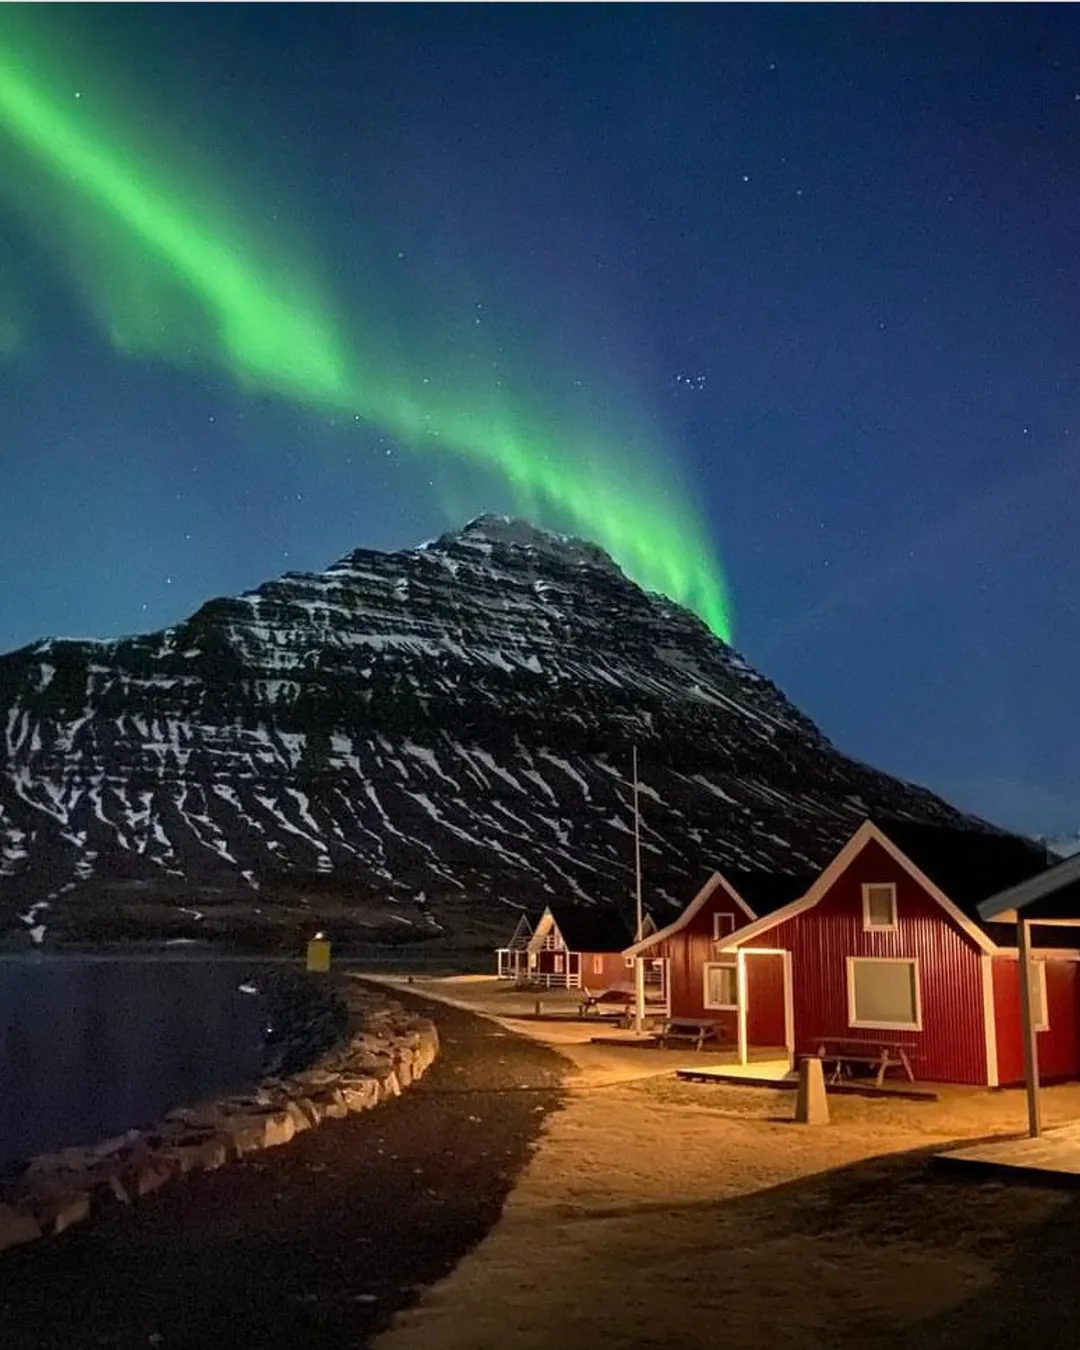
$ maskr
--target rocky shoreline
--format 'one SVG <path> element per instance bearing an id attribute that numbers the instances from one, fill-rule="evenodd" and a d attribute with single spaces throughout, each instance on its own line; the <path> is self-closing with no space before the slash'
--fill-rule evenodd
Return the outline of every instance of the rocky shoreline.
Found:
<path id="1" fill-rule="evenodd" d="M 215 1169 L 251 1153 L 283 1144 L 327 1119 L 342 1119 L 398 1094 L 430 1067 L 439 1052 L 438 1034 L 432 1021 L 411 1013 L 382 993 L 348 978 L 308 977 L 292 971 L 276 971 L 262 980 L 269 1018 L 264 1078 L 252 1092 L 167 1111 L 163 1119 L 98 1144 L 39 1155 L 0 1178 L 0 1250 L 46 1236 L 57 1235 L 105 1205 L 128 1204 L 190 1171 Z"/>

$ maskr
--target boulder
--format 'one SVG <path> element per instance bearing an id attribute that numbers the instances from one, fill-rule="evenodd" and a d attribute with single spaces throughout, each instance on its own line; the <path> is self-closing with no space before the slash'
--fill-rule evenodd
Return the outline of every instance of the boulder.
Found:
<path id="1" fill-rule="evenodd" d="M 282 1110 L 267 1116 L 265 1120 L 262 1147 L 267 1148 L 277 1147 L 286 1144 L 291 1141 L 295 1134 L 295 1122 L 288 1111 Z"/>
<path id="2" fill-rule="evenodd" d="M 9 1248 L 41 1237 L 41 1225 L 36 1217 L 4 1204 L 0 1204 L 0 1253 Z"/>
<path id="3" fill-rule="evenodd" d="M 70 1227 L 87 1219 L 91 1211 L 91 1198 L 87 1192 L 74 1192 L 60 1200 L 52 1201 L 48 1207 L 48 1225 L 52 1235 L 58 1235 Z"/>

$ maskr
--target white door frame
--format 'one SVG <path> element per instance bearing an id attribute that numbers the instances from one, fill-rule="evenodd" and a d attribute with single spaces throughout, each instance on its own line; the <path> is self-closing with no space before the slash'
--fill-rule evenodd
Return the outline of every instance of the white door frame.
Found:
<path id="1" fill-rule="evenodd" d="M 736 953 L 738 1011 L 737 1016 L 737 1036 L 739 1064 L 748 1064 L 748 1038 L 747 1034 L 748 988 L 746 957 L 758 955 L 779 956 L 783 957 L 783 974 L 785 1029 L 785 1043 L 790 1067 L 794 1066 L 794 1025 L 792 959 L 790 950 L 777 948 L 739 947 Z"/>

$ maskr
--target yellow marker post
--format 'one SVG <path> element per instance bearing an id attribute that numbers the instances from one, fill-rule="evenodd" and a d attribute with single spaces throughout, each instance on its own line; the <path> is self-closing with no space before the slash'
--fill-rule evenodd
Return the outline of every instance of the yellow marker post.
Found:
<path id="1" fill-rule="evenodd" d="M 307 944 L 306 970 L 311 973 L 329 973 L 331 966 L 331 944 L 328 938 L 321 932 L 315 935 Z"/>

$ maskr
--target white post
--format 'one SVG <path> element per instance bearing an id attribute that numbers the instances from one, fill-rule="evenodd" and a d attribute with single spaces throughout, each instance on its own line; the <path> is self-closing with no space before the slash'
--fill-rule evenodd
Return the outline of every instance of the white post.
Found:
<path id="1" fill-rule="evenodd" d="M 636 909 L 636 932 L 635 941 L 639 943 L 643 940 L 644 919 L 642 893 L 639 792 L 637 743 L 633 747 L 633 785 Z M 645 973 L 644 960 L 639 953 L 635 958 L 635 1033 L 639 1036 L 643 1035 L 645 1012 Z"/>
<path id="2" fill-rule="evenodd" d="M 1041 1135 L 1041 1121 L 1037 1037 L 1032 1005 L 1033 987 L 1030 942 L 1030 922 L 1019 917 L 1017 922 L 1018 944 L 1018 958 L 1022 1033 L 1029 1132 L 1030 1138 Z"/>

